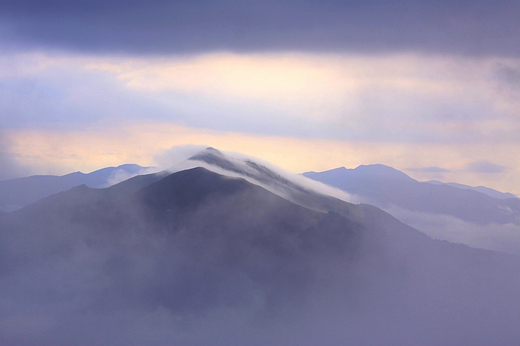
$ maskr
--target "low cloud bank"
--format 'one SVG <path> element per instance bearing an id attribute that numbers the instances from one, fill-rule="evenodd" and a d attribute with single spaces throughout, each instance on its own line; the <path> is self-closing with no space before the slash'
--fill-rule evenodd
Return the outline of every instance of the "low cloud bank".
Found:
<path id="1" fill-rule="evenodd" d="M 465 221 L 449 215 L 414 211 L 392 205 L 383 209 L 401 221 L 419 230 L 434 239 L 446 240 L 450 242 L 466 244 L 472 247 L 498 251 L 514 254 L 520 254 L 520 225 L 511 223 L 507 224 L 490 223 L 483 225 Z"/>

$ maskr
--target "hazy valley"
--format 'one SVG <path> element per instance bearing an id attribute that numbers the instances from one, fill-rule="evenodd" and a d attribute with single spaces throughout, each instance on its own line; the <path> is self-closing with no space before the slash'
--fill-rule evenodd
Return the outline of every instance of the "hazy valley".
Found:
<path id="1" fill-rule="evenodd" d="M 16 211 L 0 214 L 0 340 L 2 344 L 31 345 L 337 345 L 487 345 L 491 344 L 514 345 L 520 336 L 517 326 L 520 314 L 520 257 L 433 239 L 370 204 L 351 204 L 348 199 L 371 198 L 374 204 L 391 203 L 411 211 L 442 213 L 472 223 L 518 224 L 517 199 L 496 199 L 478 192 L 417 182 L 395 172 L 397 177 L 360 173 L 349 186 L 338 186 L 348 194 L 286 172 L 267 163 L 240 156 L 231 156 L 209 148 L 168 171 L 135 176 L 104 189 L 82 185 L 45 197 Z M 450 200 L 465 202 L 457 209 L 435 201 L 448 191 Z M 393 183 L 386 185 L 386 179 L 402 179 L 403 183 L 419 187 L 416 192 Z M 500 215 L 498 206 L 509 207 L 513 212 Z M 427 189 L 429 200 L 420 199 L 421 188 Z M 414 204 L 398 204 L 409 196 Z M 328 173 L 304 174 L 317 178 Z"/>

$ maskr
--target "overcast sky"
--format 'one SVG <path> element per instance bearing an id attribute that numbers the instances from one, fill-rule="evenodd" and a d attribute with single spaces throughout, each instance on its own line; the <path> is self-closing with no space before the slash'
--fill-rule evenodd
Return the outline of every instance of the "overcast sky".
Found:
<path id="1" fill-rule="evenodd" d="M 516 1 L 167 1 L 5 1 L 0 1 L 0 179 L 40 173 L 62 174 L 78 170 L 86 172 L 123 163 L 154 165 L 175 145 L 201 144 L 261 157 L 296 173 L 382 162 L 421 180 L 434 179 L 486 186 L 519 194 L 520 186 L 520 3 Z"/>

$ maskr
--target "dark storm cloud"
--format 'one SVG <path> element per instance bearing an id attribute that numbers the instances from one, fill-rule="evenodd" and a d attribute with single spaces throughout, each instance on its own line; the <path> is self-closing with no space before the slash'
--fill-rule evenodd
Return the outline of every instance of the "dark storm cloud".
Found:
<path id="1" fill-rule="evenodd" d="M 1 21 L 0 28 L 6 46 L 13 48 L 53 48 L 100 52 L 150 54 L 193 52 L 212 50 L 246 51 L 279 50 L 382 52 L 401 50 L 412 50 L 484 55 L 488 54 L 515 55 L 520 54 L 520 25 L 517 20 L 520 13 L 520 4 L 512 1 L 452 1 L 448 2 L 422 1 L 253 1 L 248 2 L 238 1 L 85 1 L 81 2 L 60 0 L 37 1 L 31 0 L 20 1 L 6 0 L 0 4 Z"/>

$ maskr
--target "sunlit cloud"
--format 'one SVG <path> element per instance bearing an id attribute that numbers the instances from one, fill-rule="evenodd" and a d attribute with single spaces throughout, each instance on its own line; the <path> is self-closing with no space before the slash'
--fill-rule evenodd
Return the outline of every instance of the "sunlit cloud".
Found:
<path id="1" fill-rule="evenodd" d="M 315 135 L 349 138 L 385 137 L 386 141 L 396 136 L 409 141 L 419 141 L 421 136 L 426 141 L 464 141 L 487 138 L 500 139 L 515 139 L 520 122 L 510 116 L 520 111 L 520 103 L 516 97 L 519 91 L 511 77 L 504 77 L 504 68 L 512 69 L 520 63 L 516 60 L 494 59 L 465 59 L 458 57 L 407 55 L 376 56 L 288 54 L 252 54 L 248 55 L 228 54 L 209 54 L 200 56 L 164 59 L 137 59 L 114 63 L 86 64 L 85 69 L 101 70 L 111 72 L 128 88 L 155 93 L 172 91 L 246 102 L 263 102 L 275 106 L 282 117 L 304 119 L 321 126 Z"/>
<path id="2" fill-rule="evenodd" d="M 3 155 L 14 164 L 34 172 L 66 173 L 72 170 L 89 171 L 103 167 L 132 162 L 150 166 L 159 152 L 181 144 L 208 145 L 224 150 L 240 151 L 272 162 L 297 173 L 310 170 L 322 170 L 343 166 L 352 168 L 360 164 L 383 163 L 404 170 L 417 179 L 454 181 L 472 185 L 487 185 L 503 191 L 519 192 L 518 173 L 520 165 L 517 153 L 520 137 L 520 89 L 517 82 L 520 60 L 508 58 L 475 58 L 405 53 L 389 55 L 323 54 L 286 53 L 261 54 L 215 53 L 161 57 L 95 56 L 33 53 L 0 55 L 0 87 L 3 97 L 0 101 L 2 137 L 11 144 L 2 148 Z M 466 169 L 473 163 L 485 161 L 510 169 L 496 173 Z M 425 167 L 440 167 L 447 172 L 427 171 Z"/>
<path id="3" fill-rule="evenodd" d="M 374 56 L 360 55 L 284 53 L 274 54 L 246 54 L 215 53 L 193 56 L 175 56 L 159 58 L 102 57 L 29 54 L 1 57 L 0 76 L 12 102 L 0 102 L 5 114 L 4 127 L 24 117 L 26 124 L 46 122 L 48 127 L 99 122 L 103 119 L 136 119 L 144 116 L 194 127 L 255 133 L 321 138 L 394 141 L 401 142 L 466 142 L 488 140 L 518 140 L 520 101 L 520 89 L 515 85 L 514 72 L 520 64 L 517 60 L 500 58 L 465 58 L 453 56 L 424 56 L 413 54 Z"/>

